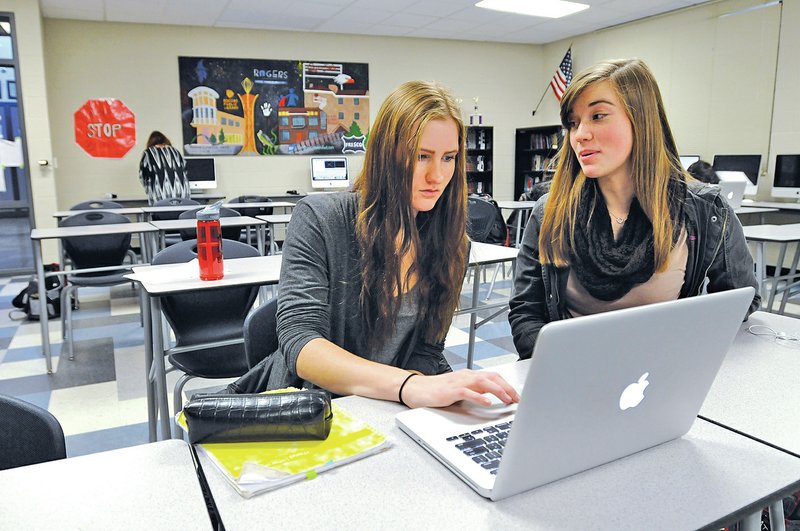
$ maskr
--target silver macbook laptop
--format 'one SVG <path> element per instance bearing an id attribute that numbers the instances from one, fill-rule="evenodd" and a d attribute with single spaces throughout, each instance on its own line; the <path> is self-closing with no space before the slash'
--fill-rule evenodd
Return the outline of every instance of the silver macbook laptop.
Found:
<path id="1" fill-rule="evenodd" d="M 499 405 L 485 408 L 464 403 L 446 408 L 422 408 L 400 412 L 396 417 L 398 426 L 484 497 L 499 500 L 680 437 L 689 430 L 753 299 L 755 289 L 750 287 L 549 323 L 540 332 L 531 360 L 518 363 L 529 364 L 524 382 L 509 382 L 517 388 L 523 387 L 519 405 L 511 406 Z"/>
<path id="2" fill-rule="evenodd" d="M 726 180 L 720 179 L 719 186 L 722 194 L 733 209 L 741 207 L 745 193 L 747 182 L 739 180 Z"/>

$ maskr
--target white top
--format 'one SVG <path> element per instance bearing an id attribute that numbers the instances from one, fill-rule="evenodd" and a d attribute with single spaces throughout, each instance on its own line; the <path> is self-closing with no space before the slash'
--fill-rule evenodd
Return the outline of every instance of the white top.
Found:
<path id="1" fill-rule="evenodd" d="M 387 451 L 321 474 L 315 478 L 248 499 L 238 495 L 202 453 L 199 457 L 227 531 L 263 528 L 266 517 L 273 528 L 336 529 L 531 529 L 583 530 L 588 528 L 629 529 L 696 529 L 712 523 L 782 488 L 797 482 L 800 477 L 800 459 L 796 458 L 699 419 L 688 434 L 679 439 L 498 502 L 483 499 L 396 426 L 393 415 L 405 408 L 398 404 L 352 396 L 336 400 L 339 405 L 386 434 L 395 445 Z M 513 372 L 527 369 L 527 361 L 502 366 Z M 571 500 L 592 500 L 577 511 Z"/>
<path id="2" fill-rule="evenodd" d="M 167 220 L 155 221 L 149 222 L 160 231 L 172 231 L 176 230 L 196 228 L 197 224 L 197 219 L 188 219 Z M 220 227 L 253 226 L 265 225 L 266 222 L 258 218 L 246 216 L 234 216 L 230 217 L 220 217 Z"/>
<path id="3" fill-rule="evenodd" d="M 57 211 L 53 213 L 53 217 L 59 219 L 65 218 L 74 215 L 93 212 L 109 212 L 124 215 L 139 215 L 143 214 L 143 209 L 139 207 L 128 207 L 126 208 L 103 208 L 95 209 L 75 210 Z"/>
<path id="4" fill-rule="evenodd" d="M 134 223 L 126 223 L 76 226 L 33 229 L 31 233 L 31 240 L 39 240 L 61 238 L 80 236 L 89 236 L 109 234 L 139 233 L 154 232 L 159 230 L 150 223 L 144 222 L 136 222 Z"/>
<path id="5" fill-rule="evenodd" d="M 291 219 L 292 214 L 275 214 L 271 215 L 256 216 L 257 218 L 271 225 L 276 224 L 288 224 Z"/>
<path id="6" fill-rule="evenodd" d="M 234 202 L 228 203 L 224 203 L 223 207 L 235 209 L 244 208 L 295 208 L 296 203 L 281 201 L 274 201 L 270 202 L 256 202 L 238 203 Z"/>
<path id="7" fill-rule="evenodd" d="M 210 521 L 187 443 L 171 440 L 0 471 L 0 497 L 3 501 L 0 513 L 0 528 L 7 529 L 65 530 L 140 529 L 210 529 Z"/>
<path id="8" fill-rule="evenodd" d="M 743 232 L 745 237 L 748 241 L 783 242 L 787 242 L 800 241 L 800 222 L 795 224 L 773 225 L 769 224 L 761 225 L 753 225 L 743 226 Z"/>
<path id="9" fill-rule="evenodd" d="M 498 207 L 502 209 L 517 210 L 523 210 L 532 209 L 536 203 L 535 201 L 498 201 L 497 203 Z"/>
<path id="10" fill-rule="evenodd" d="M 472 242 L 470 248 L 469 265 L 483 265 L 502 262 L 516 259 L 520 249 L 513 247 L 508 247 L 497 245 L 478 242 Z"/>

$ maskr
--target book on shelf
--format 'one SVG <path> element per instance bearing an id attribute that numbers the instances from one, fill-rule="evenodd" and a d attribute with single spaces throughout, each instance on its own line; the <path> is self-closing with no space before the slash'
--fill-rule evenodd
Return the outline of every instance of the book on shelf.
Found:
<path id="1" fill-rule="evenodd" d="M 334 402 L 332 406 L 333 420 L 329 436 L 324 440 L 226 443 L 202 443 L 196 445 L 197 449 L 206 455 L 231 486 L 242 496 L 246 498 L 306 479 L 313 479 L 320 473 L 383 451 L 391 446 L 391 442 L 382 434 L 366 423 L 358 419 Z M 178 416 L 178 423 L 183 429 L 188 431 L 182 411 Z"/>

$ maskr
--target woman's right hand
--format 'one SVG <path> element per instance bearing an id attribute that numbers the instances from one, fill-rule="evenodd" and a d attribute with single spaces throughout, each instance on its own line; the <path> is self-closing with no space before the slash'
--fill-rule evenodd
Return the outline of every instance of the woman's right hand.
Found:
<path id="1" fill-rule="evenodd" d="M 483 395 L 487 393 L 494 395 L 505 404 L 519 403 L 520 396 L 513 387 L 497 373 L 486 371 L 475 371 L 467 369 L 432 376 L 416 375 L 408 380 L 402 390 L 402 400 L 409 408 L 424 407 L 444 407 L 463 400 L 482 406 L 489 407 L 492 403 L 490 398 Z"/>

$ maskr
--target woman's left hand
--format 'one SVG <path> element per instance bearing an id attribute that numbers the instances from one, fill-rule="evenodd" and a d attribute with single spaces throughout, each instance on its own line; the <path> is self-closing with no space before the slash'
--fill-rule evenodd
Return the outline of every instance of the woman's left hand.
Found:
<path id="1" fill-rule="evenodd" d="M 444 407 L 463 400 L 482 406 L 489 406 L 493 403 L 490 398 L 483 395 L 488 393 L 493 395 L 506 404 L 519 403 L 520 396 L 513 387 L 497 373 L 486 371 L 476 371 L 466 369 L 448 373 L 431 376 L 418 375 L 410 378 L 402 390 L 402 401 L 411 408 L 420 407 Z"/>

